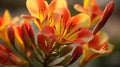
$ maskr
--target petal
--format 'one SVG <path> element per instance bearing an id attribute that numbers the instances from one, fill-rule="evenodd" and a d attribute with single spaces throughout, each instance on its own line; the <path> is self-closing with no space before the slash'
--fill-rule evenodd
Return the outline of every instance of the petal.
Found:
<path id="1" fill-rule="evenodd" d="M 77 11 L 85 13 L 87 13 L 87 10 L 83 8 L 84 7 L 78 4 L 75 4 L 74 7 Z"/>
<path id="2" fill-rule="evenodd" d="M 67 1 L 65 0 L 57 0 L 57 3 L 56 8 L 67 8 L 68 6 L 67 5 Z"/>
<path id="3" fill-rule="evenodd" d="M 97 3 L 96 0 L 84 0 L 84 9 L 87 9 L 89 11 L 87 12 L 91 11 L 92 9 L 92 13 L 99 15 L 103 12 L 100 10 L 100 8 Z M 89 14 L 89 13 L 88 13 L 88 14 Z"/>
<path id="4" fill-rule="evenodd" d="M 10 14 L 8 10 L 6 10 L 3 17 L 3 22 L 5 22 L 5 24 L 9 24 L 11 20 L 11 18 Z"/>
<path id="5" fill-rule="evenodd" d="M 56 9 L 54 13 L 55 23 L 56 21 L 56 23 L 61 21 L 65 23 L 65 21 L 66 23 L 68 19 L 72 17 L 71 16 L 69 9 L 63 8 L 58 8 L 60 9 Z"/>
<path id="6" fill-rule="evenodd" d="M 41 47 L 39 48 L 43 50 L 45 54 L 48 54 L 47 48 L 47 44 L 45 39 L 46 37 L 42 34 L 38 34 L 38 46 Z"/>
<path id="7" fill-rule="evenodd" d="M 49 15 L 51 16 L 52 13 L 57 12 L 59 13 L 59 11 L 57 10 L 61 9 L 59 10 L 66 8 L 64 9 L 68 9 L 66 0 L 52 0 L 52 1 L 49 6 Z M 61 6 L 61 4 L 62 4 L 62 5 Z M 61 13 L 62 13 L 62 12 L 61 11 Z"/>
<path id="8" fill-rule="evenodd" d="M 83 44 L 89 42 L 93 37 L 93 36 L 91 31 L 87 29 L 82 29 L 78 32 L 77 37 L 73 42 L 77 44 Z"/>
<path id="9" fill-rule="evenodd" d="M 3 30 L 1 29 L 6 28 L 7 25 L 8 27 L 8 23 L 9 25 L 11 21 L 11 17 L 8 10 L 5 10 L 3 17 L 0 22 L 2 25 L 0 26 L 0 30 Z"/>
<path id="10" fill-rule="evenodd" d="M 54 20 L 56 32 L 56 34 L 60 35 L 61 33 L 61 35 L 65 34 L 65 29 L 66 29 L 68 25 L 67 26 L 67 22 L 70 18 L 71 17 L 70 12 L 68 9 L 64 8 L 60 9 L 56 10 L 56 11 L 54 15 Z"/>
<path id="11" fill-rule="evenodd" d="M 85 9 L 90 9 L 88 8 L 92 9 L 90 8 L 91 6 L 91 0 L 84 0 L 84 4 L 83 5 Z"/>
<path id="12" fill-rule="evenodd" d="M 24 15 L 21 15 L 21 17 L 27 20 L 30 20 L 35 18 L 37 17 L 26 15 L 22 14 Z"/>
<path id="13" fill-rule="evenodd" d="M 59 37 L 55 35 L 55 31 L 53 27 L 47 26 L 46 26 L 42 28 L 41 32 L 44 34 L 45 34 L 45 36 L 49 37 L 56 40 L 56 39 Z"/>
<path id="14" fill-rule="evenodd" d="M 92 10 L 94 14 L 101 15 L 102 14 L 102 10 L 101 12 L 100 8 L 97 3 L 96 0 L 91 0 Z"/>
<path id="15" fill-rule="evenodd" d="M 25 60 L 17 56 L 12 53 L 8 53 L 9 57 L 9 60 L 15 64 L 13 65 L 24 66 L 24 67 L 28 66 L 28 62 Z"/>
<path id="16" fill-rule="evenodd" d="M 30 23 L 25 21 L 22 25 L 21 29 L 22 31 L 22 35 L 24 43 L 28 45 L 27 46 L 31 48 L 32 47 L 34 47 L 34 42 L 35 44 L 34 39 L 34 33 L 32 28 L 30 24 Z"/>
<path id="17" fill-rule="evenodd" d="M 38 45 L 40 48 L 41 49 L 45 52 L 44 53 L 48 55 L 49 53 L 52 49 L 55 42 L 55 41 L 51 39 L 48 37 L 47 37 L 44 35 L 40 33 L 38 34 L 38 38 L 37 42 L 38 40 Z"/>
<path id="18" fill-rule="evenodd" d="M 46 4 L 44 0 L 27 0 L 26 5 L 31 15 L 37 17 L 38 19 L 41 12 L 46 12 L 47 8 Z"/>
<path id="19" fill-rule="evenodd" d="M 89 43 L 89 47 L 94 48 L 92 49 L 100 50 L 105 44 L 106 46 L 107 40 L 108 42 L 108 38 L 107 34 L 106 34 L 103 32 L 98 32 L 94 37 Z"/>
<path id="20" fill-rule="evenodd" d="M 52 0 L 52 1 L 49 6 L 48 11 L 49 9 L 48 13 L 49 11 L 49 16 L 51 16 L 51 15 L 54 11 L 56 7 L 57 1 L 58 0 Z"/>
<path id="21" fill-rule="evenodd" d="M 29 22 L 24 22 L 23 27 L 27 28 L 26 29 L 26 31 L 28 35 L 32 41 L 33 43 L 34 41 L 34 33 L 32 27 Z"/>
<path id="22" fill-rule="evenodd" d="M 23 40 L 21 27 L 19 26 L 14 26 L 15 38 L 15 46 L 20 52 L 24 53 L 25 49 L 25 46 Z"/>
<path id="23" fill-rule="evenodd" d="M 90 19 L 88 15 L 83 13 L 73 16 L 70 22 L 74 25 L 79 27 L 80 28 L 85 28 L 89 27 L 90 23 Z"/>
<path id="24" fill-rule="evenodd" d="M 67 31 L 65 37 L 65 38 L 69 38 L 70 41 L 71 39 L 74 40 L 77 38 L 78 32 L 82 29 L 80 28 L 85 28 L 89 27 L 90 21 L 90 19 L 88 15 L 84 14 L 79 14 L 75 16 L 74 16 L 69 20 L 68 21 L 66 25 L 67 27 Z"/>
<path id="25" fill-rule="evenodd" d="M 84 65 L 90 61 L 101 56 L 109 54 L 113 49 L 113 45 L 109 44 L 107 44 L 107 46 L 103 46 L 106 48 L 107 47 L 107 50 L 98 50 L 90 48 L 86 45 L 84 45 L 84 46 L 85 52 L 84 50 L 83 56 L 80 62 L 80 67 Z"/>
<path id="26" fill-rule="evenodd" d="M 1 44 L 0 45 L 0 63 L 10 65 L 14 64 L 12 63 L 11 63 L 8 57 L 8 53 L 11 52 L 8 48 Z"/>
<path id="27" fill-rule="evenodd" d="M 0 17 L 0 28 L 3 24 L 3 18 Z"/>
<path id="28" fill-rule="evenodd" d="M 8 53 L 12 51 L 4 45 L 2 44 L 0 44 L 0 49 L 5 52 Z"/>

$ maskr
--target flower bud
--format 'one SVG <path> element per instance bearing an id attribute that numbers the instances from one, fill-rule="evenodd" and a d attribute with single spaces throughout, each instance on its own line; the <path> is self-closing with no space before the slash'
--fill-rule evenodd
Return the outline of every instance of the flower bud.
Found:
<path id="1" fill-rule="evenodd" d="M 83 52 L 83 48 L 81 46 L 77 46 L 74 51 L 71 57 L 71 63 L 70 64 L 75 62 L 82 54 Z"/>

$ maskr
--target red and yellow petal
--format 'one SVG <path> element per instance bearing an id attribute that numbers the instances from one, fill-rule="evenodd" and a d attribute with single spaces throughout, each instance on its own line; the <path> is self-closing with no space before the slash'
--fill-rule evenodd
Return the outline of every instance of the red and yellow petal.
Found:
<path id="1" fill-rule="evenodd" d="M 65 34 L 65 30 L 68 28 L 66 27 L 70 25 L 67 24 L 67 21 L 71 18 L 70 11 L 68 9 L 64 8 L 56 10 L 55 14 L 54 15 L 54 21 L 56 32 L 57 35 L 64 35 Z"/>
<path id="2" fill-rule="evenodd" d="M 40 18 L 41 22 L 43 20 L 46 15 L 47 11 L 46 13 L 47 9 L 46 1 L 42 0 L 27 0 L 26 5 L 31 15 L 36 17 L 39 18 Z"/>
<path id="3" fill-rule="evenodd" d="M 1 27 L 0 25 L 0 31 L 7 27 L 10 23 L 11 21 L 11 17 L 8 10 L 7 9 L 4 13 L 3 18 L 0 19 L 0 20 L 1 25 L 0 23 Z"/>
<path id="4" fill-rule="evenodd" d="M 20 52 L 24 53 L 25 49 L 25 45 L 23 41 L 22 32 L 21 27 L 19 26 L 14 26 L 15 38 L 15 45 L 17 42 L 17 45 L 16 46 L 20 48 L 17 50 L 20 50 Z"/>
<path id="5" fill-rule="evenodd" d="M 80 67 L 85 65 L 86 64 L 90 61 L 101 56 L 107 55 L 112 52 L 114 46 L 108 43 L 104 43 L 102 47 L 101 46 L 100 50 L 97 50 L 88 46 L 87 44 L 85 45 L 84 46 L 84 50 L 82 58 L 80 61 Z"/>
<path id="6" fill-rule="evenodd" d="M 90 21 L 89 16 L 85 14 L 79 14 L 73 17 L 68 21 L 66 25 L 67 25 L 66 32 L 65 31 L 66 35 L 65 33 L 64 37 L 69 39 L 70 41 L 72 39 L 73 40 L 77 39 L 79 31 L 81 31 L 82 28 L 86 28 L 89 27 Z"/>
<path id="7" fill-rule="evenodd" d="M 77 44 L 81 44 L 88 43 L 93 37 L 92 32 L 90 30 L 86 29 L 81 29 L 77 35 L 77 37 L 73 42 Z"/>
<path id="8" fill-rule="evenodd" d="M 80 28 L 88 28 L 90 24 L 90 17 L 86 14 L 82 13 L 77 15 L 76 15 L 72 17 L 70 22 L 74 25 L 79 27 Z"/>
<path id="9" fill-rule="evenodd" d="M 89 43 L 89 47 L 94 51 L 100 53 L 110 53 L 112 51 L 113 47 L 113 46 L 108 43 L 108 37 L 105 33 L 100 31 L 101 32 L 98 32 L 95 36 Z"/>
<path id="10" fill-rule="evenodd" d="M 59 36 L 55 34 L 55 29 L 54 28 L 49 26 L 45 26 L 44 29 L 43 27 L 41 31 L 43 35 L 44 34 L 46 36 L 55 40 L 59 38 Z"/>

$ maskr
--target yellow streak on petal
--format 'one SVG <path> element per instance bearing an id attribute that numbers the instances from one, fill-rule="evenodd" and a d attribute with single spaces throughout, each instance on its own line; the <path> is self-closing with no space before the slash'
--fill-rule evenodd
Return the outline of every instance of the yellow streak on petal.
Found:
<path id="1" fill-rule="evenodd" d="M 87 9 L 91 6 L 90 2 L 91 4 L 91 0 L 84 0 L 84 4 L 83 5 L 85 9 Z"/>
<path id="2" fill-rule="evenodd" d="M 41 26 L 39 22 L 35 20 L 34 21 L 35 25 L 37 26 L 40 31 L 42 27 Z"/>
<path id="3" fill-rule="evenodd" d="M 50 21 L 50 25 L 49 23 L 50 26 L 54 26 L 54 18 L 52 16 L 49 21 Z"/>
<path id="4" fill-rule="evenodd" d="M 7 34 L 7 30 L 6 29 L 2 29 L 4 30 L 0 31 L 0 39 L 3 40 L 3 41 L 5 44 L 6 45 L 10 48 L 12 47 Z"/>
<path id="5" fill-rule="evenodd" d="M 87 14 L 90 16 L 91 16 L 91 12 L 92 10 L 91 11 L 92 7 L 91 1 L 93 0 L 84 0 L 84 7 L 83 5 L 84 9 L 88 10 Z"/>
<path id="6" fill-rule="evenodd" d="M 78 32 L 76 33 L 75 33 L 71 35 L 70 36 L 68 32 L 68 35 L 70 37 L 66 38 L 71 41 L 75 40 L 77 37 Z M 72 32 L 71 30 L 71 32 L 70 35 Z"/>
<path id="7" fill-rule="evenodd" d="M 60 24 L 61 26 L 60 22 L 57 22 L 55 26 L 56 26 L 56 34 L 59 35 L 60 35 Z"/>
<path id="8" fill-rule="evenodd" d="M 16 38 L 15 39 L 18 44 L 19 45 L 21 50 L 24 51 L 25 49 L 25 48 L 24 44 L 22 40 L 18 34 L 18 29 L 17 31 L 16 27 L 14 27 L 15 32 L 15 36 Z"/>

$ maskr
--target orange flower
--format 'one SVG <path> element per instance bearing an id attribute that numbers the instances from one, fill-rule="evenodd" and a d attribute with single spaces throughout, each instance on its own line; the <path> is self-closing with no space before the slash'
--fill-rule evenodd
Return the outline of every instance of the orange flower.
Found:
<path id="1" fill-rule="evenodd" d="M 52 18 L 53 14 L 56 10 L 56 9 L 63 8 L 67 8 L 67 5 L 66 0 L 52 0 L 52 2 L 48 5 L 47 1 L 43 0 L 27 0 L 26 4 L 29 11 L 32 16 L 29 16 L 23 15 L 23 17 L 28 19 L 33 18 L 35 18 L 35 23 L 40 30 L 41 30 L 41 28 L 45 25 L 53 25 L 53 22 L 51 22 L 55 19 Z"/>
<path id="2" fill-rule="evenodd" d="M 80 12 L 88 14 L 91 18 L 91 22 L 90 26 L 91 26 L 97 22 L 104 17 L 102 16 L 104 15 L 108 15 L 105 17 L 109 16 L 108 17 L 112 14 L 113 9 L 111 9 L 111 8 L 115 7 L 113 5 L 113 0 L 110 1 L 105 8 L 104 11 L 101 10 L 96 1 L 97 0 L 84 0 L 83 8 L 81 5 L 77 4 L 74 6 L 75 9 Z M 105 14 L 107 13 L 111 14 L 109 15 Z M 105 18 L 104 18 L 104 19 L 108 20 Z M 112 2 L 112 3 L 111 4 L 111 2 Z M 112 5 L 112 6 L 111 7 L 111 5 Z M 110 9 L 110 12 L 109 10 Z"/>
<path id="3" fill-rule="evenodd" d="M 90 39 L 91 41 L 92 36 L 92 32 L 86 28 L 89 26 L 89 17 L 85 14 L 79 14 L 75 16 L 74 15 L 71 19 L 71 17 L 68 10 L 66 9 L 61 9 L 60 11 L 56 12 L 54 19 L 55 20 L 54 22 L 54 26 L 46 26 L 42 28 L 41 32 L 47 36 L 56 40 L 58 40 L 56 41 L 60 44 L 68 44 L 72 43 L 81 44 L 88 42 Z"/>
<path id="4" fill-rule="evenodd" d="M 81 60 L 80 67 L 83 66 L 89 62 L 89 61 L 101 56 L 109 54 L 112 50 L 113 49 L 113 45 L 109 44 L 108 41 L 108 37 L 106 33 L 105 35 L 105 33 L 100 31 L 100 32 L 97 33 L 94 37 L 88 44 L 89 45 L 84 45 L 84 49 L 83 58 Z"/>
<path id="5" fill-rule="evenodd" d="M 0 39 L 6 43 L 7 43 L 8 46 L 11 47 L 10 44 L 7 34 L 7 29 L 9 26 L 10 25 L 15 24 L 19 19 L 20 18 L 16 17 L 12 20 L 8 11 L 7 9 L 4 14 L 3 19 L 1 16 L 0 19 Z"/>
<path id="6" fill-rule="evenodd" d="M 74 6 L 76 10 L 80 12 L 87 13 L 91 18 L 91 25 L 92 25 L 99 20 L 103 12 L 98 5 L 96 1 L 97 0 L 84 0 L 83 8 L 81 5 L 77 4 Z"/>
<path id="7" fill-rule="evenodd" d="M 35 21 L 34 21 L 36 25 L 41 31 L 41 32 L 47 36 L 52 38 L 58 40 L 59 43 L 69 43 L 73 42 L 79 44 L 77 43 L 81 44 L 89 41 L 92 37 L 92 33 L 86 28 L 88 28 L 90 24 L 90 20 L 88 16 L 85 14 L 79 14 L 75 16 L 71 17 L 70 12 L 67 6 L 66 0 L 53 0 L 50 4 L 49 6 L 46 1 L 42 0 L 34 0 L 36 1 L 31 0 L 27 0 L 27 7 L 29 11 L 32 16 L 31 17 L 29 16 L 22 16 L 25 18 L 35 18 Z M 32 3 L 33 5 L 30 4 Z M 61 5 L 62 3 L 62 7 Z"/>
<path id="8" fill-rule="evenodd" d="M 66 0 L 52 0 L 50 4 L 46 3 L 48 2 L 44 0 L 27 0 L 26 3 L 29 13 L 30 11 L 31 16 L 25 15 L 21 15 L 24 19 L 21 25 L 18 25 L 14 23 L 17 22 L 18 18 L 11 20 L 11 18 L 8 11 L 5 11 L 3 18 L 0 18 L 0 41 L 4 41 L 3 42 L 0 46 L 0 63 L 3 64 L 11 66 L 12 65 L 18 67 L 38 67 L 36 66 L 43 67 L 48 67 L 57 66 L 61 65 L 66 67 L 67 66 L 75 62 L 80 56 L 82 57 L 80 66 L 84 65 L 96 57 L 108 54 L 112 51 L 113 47 L 114 46 L 109 45 L 108 42 L 108 38 L 106 34 L 100 31 L 100 30 L 104 25 L 110 16 L 113 11 L 114 6 L 114 2 L 110 1 L 103 12 L 101 11 L 95 1 L 96 0 L 85 0 L 84 3 L 84 8 L 80 7 L 82 6 L 77 5 L 74 7 L 82 9 L 82 13 L 72 16 L 68 8 Z M 97 16 L 101 16 L 100 20 L 96 26 L 93 31 L 93 34 L 89 28 L 93 23 L 97 17 Z M 34 22 L 36 26 L 32 25 L 32 21 Z M 75 49 L 73 50 L 73 46 L 76 46 Z M 73 52 L 72 54 L 70 53 L 72 50 Z M 72 47 L 71 44 L 74 44 Z M 79 44 L 77 46 L 75 44 Z M 59 59 L 59 62 L 55 62 L 58 61 Z"/>

